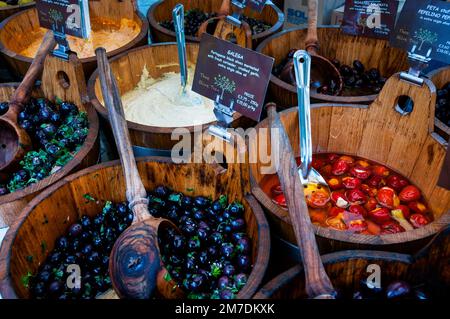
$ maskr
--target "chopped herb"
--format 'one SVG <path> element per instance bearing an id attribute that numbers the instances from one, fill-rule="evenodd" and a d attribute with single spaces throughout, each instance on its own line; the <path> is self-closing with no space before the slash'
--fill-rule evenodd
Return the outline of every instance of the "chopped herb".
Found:
<path id="1" fill-rule="evenodd" d="M 32 255 L 28 255 L 27 257 L 26 255 L 26 260 L 30 263 L 34 262 L 33 261 L 33 256 Z"/>
<path id="2" fill-rule="evenodd" d="M 47 251 L 47 244 L 45 240 L 42 240 L 40 246 L 41 244 L 41 252 L 44 253 Z"/>
<path id="3" fill-rule="evenodd" d="M 167 282 L 172 280 L 171 276 L 167 271 L 164 275 L 164 277 L 163 277 L 166 282 L 167 280 Z"/>
<path id="4" fill-rule="evenodd" d="M 194 192 L 194 188 L 187 188 L 186 191 L 189 192 Z"/>
<path id="5" fill-rule="evenodd" d="M 27 274 L 21 277 L 21 281 L 22 285 L 26 288 L 29 288 L 30 280 L 33 276 L 31 272 L 28 271 Z"/>
<path id="6" fill-rule="evenodd" d="M 226 207 L 228 203 L 228 199 L 227 195 L 221 195 L 219 199 L 219 202 L 223 209 L 224 208 Z"/>

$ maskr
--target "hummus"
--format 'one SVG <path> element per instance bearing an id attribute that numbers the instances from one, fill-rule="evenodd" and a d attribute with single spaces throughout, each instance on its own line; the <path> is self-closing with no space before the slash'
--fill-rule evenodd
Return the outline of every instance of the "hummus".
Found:
<path id="1" fill-rule="evenodd" d="M 148 70 L 144 68 L 141 79 L 136 88 L 123 95 L 122 98 L 125 114 L 127 120 L 136 123 L 149 126 L 164 127 L 182 127 L 205 124 L 216 121 L 214 113 L 214 102 L 192 91 L 192 78 L 190 77 L 184 95 L 181 91 L 180 74 L 172 72 L 164 74 L 161 78 L 154 79 L 149 76 Z M 189 69 L 189 74 L 193 74 L 193 70 Z"/>
<path id="2" fill-rule="evenodd" d="M 109 52 L 117 49 L 127 44 L 137 37 L 140 32 L 140 27 L 137 22 L 129 19 L 121 19 L 120 28 L 113 25 L 107 24 L 102 28 L 102 24 L 98 23 L 94 24 L 89 39 L 83 39 L 67 35 L 67 39 L 71 50 L 77 53 L 79 59 L 95 56 L 95 49 L 98 47 L 104 47 L 108 53 Z M 38 28 L 37 30 L 31 31 L 31 43 L 23 50 L 19 53 L 24 56 L 31 58 L 33 59 L 48 29 Z"/>

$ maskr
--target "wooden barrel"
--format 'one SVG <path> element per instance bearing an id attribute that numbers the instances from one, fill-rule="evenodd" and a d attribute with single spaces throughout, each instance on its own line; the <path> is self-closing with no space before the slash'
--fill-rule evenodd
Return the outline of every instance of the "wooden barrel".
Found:
<path id="1" fill-rule="evenodd" d="M 322 259 L 326 271 L 336 289 L 350 297 L 351 293 L 360 290 L 361 283 L 367 280 L 370 274 L 367 267 L 372 264 L 380 267 L 381 275 L 381 286 L 385 288 L 388 284 L 399 280 L 408 282 L 412 287 L 427 284 L 427 288 L 431 288 L 435 298 L 448 298 L 450 283 L 450 271 L 448 261 L 450 254 L 450 244 L 448 229 L 443 232 L 425 249 L 414 255 L 393 253 L 391 252 L 358 250 L 337 252 L 323 255 Z M 305 289 L 305 279 L 303 266 L 297 265 L 280 274 L 268 282 L 253 298 L 258 299 L 293 299 L 308 298 Z"/>
<path id="2" fill-rule="evenodd" d="M 36 8 L 32 8 L 27 10 L 19 12 L 5 20 L 0 25 L 0 51 L 13 71 L 14 70 L 20 75 L 24 75 L 32 62 L 32 58 L 22 55 L 21 52 L 32 42 L 34 34 L 39 30 L 39 24 L 37 12 Z M 91 25 L 93 31 L 107 29 L 114 30 L 115 26 L 119 26 L 122 18 L 126 18 L 135 22 L 141 31 L 133 38 L 129 39 L 124 45 L 117 49 L 107 52 L 108 56 L 112 57 L 134 47 L 147 43 L 148 23 L 144 16 L 134 10 L 132 0 L 121 1 L 115 0 L 98 0 L 89 2 Z M 96 59 L 95 54 L 93 51 L 91 56 L 79 58 L 83 65 L 85 76 L 88 77 L 96 67 Z"/>
<path id="3" fill-rule="evenodd" d="M 367 69 L 374 68 L 378 68 L 382 76 L 387 78 L 395 73 L 408 70 L 407 54 L 403 51 L 396 48 L 390 47 L 388 41 L 364 37 L 347 35 L 342 32 L 339 27 L 320 27 L 318 30 L 318 37 L 320 46 L 319 50 L 319 54 L 331 60 L 336 58 L 343 64 L 352 65 L 353 61 L 357 59 L 361 61 Z M 256 50 L 275 59 L 275 65 L 280 64 L 291 49 L 304 49 L 307 29 L 302 27 L 283 31 L 268 38 L 259 45 Z M 279 105 L 285 107 L 289 107 L 297 105 L 297 95 L 295 86 L 285 82 L 272 74 L 269 86 L 269 100 L 275 102 Z M 320 102 L 344 104 L 360 104 L 367 105 L 374 101 L 377 95 L 350 96 L 334 96 L 317 93 L 315 90 L 311 90 L 311 96 L 314 102 Z"/>
<path id="4" fill-rule="evenodd" d="M 347 249 L 369 249 L 388 250 L 400 252 L 410 252 L 424 245 L 427 239 L 450 222 L 450 192 L 438 186 L 437 182 L 445 159 L 447 143 L 437 134 L 433 132 L 436 91 L 432 81 L 426 80 L 422 87 L 400 80 L 399 74 L 394 74 L 387 82 L 377 99 L 369 106 L 359 106 L 328 104 L 318 104 L 311 106 L 313 151 L 317 153 L 334 153 L 358 156 L 384 165 L 407 178 L 420 189 L 434 216 L 434 221 L 421 228 L 395 234 L 372 235 L 354 234 L 318 226 L 314 226 L 318 241 L 319 249 L 324 253 Z M 250 143 L 250 167 L 252 179 L 252 192 L 267 210 L 273 232 L 292 243 L 296 243 L 288 213 L 280 207 L 272 202 L 271 198 L 263 191 L 261 184 L 266 176 L 264 170 L 271 166 L 261 152 L 267 142 L 270 155 L 270 134 L 267 133 L 268 121 L 264 120 L 257 125 L 258 143 Z M 292 108 L 279 113 L 289 137 L 295 154 L 299 154 L 299 137 L 297 108 Z M 411 113 L 402 116 L 396 109 L 400 96 L 409 96 L 415 104 Z"/>
<path id="5" fill-rule="evenodd" d="M 14 14 L 20 11 L 28 9 L 35 6 L 35 2 L 34 1 L 24 5 L 17 5 L 2 7 L 0 7 L 0 22 L 4 20 Z"/>
<path id="6" fill-rule="evenodd" d="M 199 9 L 206 13 L 211 13 L 218 12 L 222 3 L 222 0 L 212 0 L 208 1 L 196 0 L 161 0 L 152 4 L 147 14 L 147 17 L 150 24 L 152 36 L 155 42 L 171 42 L 175 41 L 175 33 L 172 31 L 161 26 L 160 23 L 168 20 L 172 20 L 172 11 L 176 4 L 180 3 L 184 5 L 185 11 L 193 9 Z M 263 21 L 268 24 L 272 25 L 272 27 L 266 31 L 252 36 L 253 44 L 254 48 L 266 38 L 282 30 L 284 22 L 284 13 L 276 6 L 271 2 L 269 1 L 261 13 L 254 12 L 248 8 L 245 9 L 244 14 L 249 17 Z M 199 43 L 200 39 L 198 37 L 186 36 L 186 41 Z"/>
<path id="7" fill-rule="evenodd" d="M 111 67 L 117 80 L 120 92 L 122 95 L 134 89 L 140 81 L 144 67 L 147 67 L 149 73 L 152 78 L 157 78 L 169 72 L 179 72 L 179 64 L 177 52 L 177 48 L 175 43 L 165 43 L 140 47 L 126 52 L 117 56 L 110 60 Z M 177 127 L 158 127 L 142 125 L 128 121 L 132 145 L 159 150 L 170 150 L 178 141 L 171 139 L 172 132 Z M 97 69 L 88 80 L 88 92 L 91 102 L 94 106 L 101 117 L 108 121 L 107 111 L 103 104 L 103 100 L 98 73 Z M 188 67 L 196 67 L 199 44 L 187 43 L 187 53 Z M 240 127 L 247 126 L 249 121 L 236 112 L 233 126 Z M 194 126 L 185 127 L 192 135 L 194 132 Z M 202 126 L 202 130 L 206 128 L 213 123 L 206 123 Z"/>
<path id="8" fill-rule="evenodd" d="M 101 201 L 105 200 L 120 202 L 125 200 L 125 183 L 120 162 L 116 161 L 96 165 L 68 177 L 44 191 L 22 210 L 20 217 L 8 230 L 0 251 L 0 293 L 5 298 L 29 298 L 29 292 L 21 283 L 21 277 L 28 272 L 35 273 L 54 246 L 55 240 L 66 232 L 71 223 L 84 214 L 91 216 L 101 213 L 102 207 L 94 202 L 86 202 L 85 193 Z M 266 218 L 260 206 L 254 197 L 249 194 L 249 186 L 243 186 L 244 174 L 248 174 L 247 166 L 239 164 L 228 164 L 228 168 L 224 169 L 215 164 L 174 164 L 167 158 L 148 157 L 139 159 L 137 165 L 144 185 L 148 191 L 162 184 L 183 193 L 191 189 L 190 196 L 201 195 L 216 198 L 225 193 L 229 199 L 241 200 L 245 210 L 245 219 L 247 226 L 247 234 L 251 238 L 252 248 L 253 267 L 247 283 L 236 298 L 251 298 L 261 283 L 268 263 L 270 251 L 270 236 Z M 43 253 L 40 243 L 46 241 L 48 251 Z M 45 215 L 49 223 L 42 224 Z M 32 263 L 27 256 L 33 256 Z M 64 219 L 70 222 L 63 223 Z"/>
<path id="9" fill-rule="evenodd" d="M 89 132 L 84 143 L 80 149 L 69 163 L 55 173 L 44 179 L 21 190 L 6 195 L 0 196 L 0 228 L 10 225 L 17 221 L 20 212 L 30 201 L 34 197 L 46 188 L 66 176 L 70 173 L 95 164 L 99 161 L 99 142 L 98 135 L 99 127 L 97 114 L 92 106 L 87 102 L 86 89 L 83 79 L 82 66 L 78 63 L 65 62 L 53 57 L 47 57 L 43 73 L 42 87 L 35 90 L 34 97 L 45 97 L 52 101 L 57 97 L 63 100 L 75 102 L 79 109 L 87 112 L 89 124 Z M 9 101 L 12 96 L 14 91 L 18 84 L 4 84 L 0 86 L 0 101 Z M 64 72 L 67 80 L 64 87 L 59 84 L 59 76 L 60 72 Z"/>
<path id="10" fill-rule="evenodd" d="M 450 67 L 446 66 L 436 70 L 428 74 L 428 78 L 434 83 L 437 89 L 441 89 L 445 85 L 450 82 Z M 435 126 L 436 132 L 439 134 L 447 141 L 450 139 L 450 127 L 441 121 L 436 117 Z"/>

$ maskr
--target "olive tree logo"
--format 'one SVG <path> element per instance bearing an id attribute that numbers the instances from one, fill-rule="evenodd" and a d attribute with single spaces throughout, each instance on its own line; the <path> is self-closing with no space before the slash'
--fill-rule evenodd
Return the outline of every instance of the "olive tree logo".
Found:
<path id="1" fill-rule="evenodd" d="M 62 13 L 54 9 L 50 9 L 49 12 L 49 16 L 52 21 L 53 19 L 53 23 L 55 27 L 54 29 L 57 30 L 58 28 L 58 23 L 62 21 L 63 20 L 63 16 Z"/>
<path id="2" fill-rule="evenodd" d="M 428 42 L 428 43 L 432 44 L 438 40 L 438 36 L 437 33 L 431 31 L 426 29 L 421 28 L 415 32 L 413 37 L 417 39 L 420 43 L 418 50 L 421 50 L 424 43 Z"/>
<path id="3" fill-rule="evenodd" d="M 223 99 L 223 96 L 225 92 L 227 92 L 231 94 L 236 90 L 236 83 L 225 76 L 219 74 L 214 78 L 214 82 L 215 86 L 216 86 L 222 90 L 220 98 Z"/>

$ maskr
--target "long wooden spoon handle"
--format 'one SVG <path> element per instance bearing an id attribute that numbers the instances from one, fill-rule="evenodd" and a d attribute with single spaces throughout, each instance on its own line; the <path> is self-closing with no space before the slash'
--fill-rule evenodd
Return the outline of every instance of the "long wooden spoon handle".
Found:
<path id="1" fill-rule="evenodd" d="M 135 214 L 134 222 L 141 221 L 151 217 L 148 211 L 146 200 L 147 194 L 138 171 L 133 152 L 126 120 L 117 84 L 112 72 L 107 57 L 105 48 L 97 48 L 96 52 L 102 92 L 105 104 L 107 108 L 110 123 L 113 130 L 115 141 L 118 149 L 126 183 L 126 195 L 132 209 Z"/>
<path id="2" fill-rule="evenodd" d="M 297 171 L 297 166 L 287 134 L 277 112 L 275 104 L 268 104 L 267 107 L 271 128 L 272 154 L 277 161 L 277 171 L 281 186 L 283 190 L 297 241 L 301 252 L 304 268 L 306 280 L 306 293 L 312 298 L 332 297 L 336 293 L 329 278 L 324 269 L 317 245 L 314 232 L 309 215 L 308 208 L 304 198 L 304 189 Z M 279 145 L 278 151 L 274 148 L 275 143 Z M 279 156 L 275 156 L 277 152 Z"/>
<path id="3" fill-rule="evenodd" d="M 218 12 L 218 16 L 226 16 L 230 14 L 230 6 L 231 0 L 223 0 L 220 8 Z"/>
<path id="4" fill-rule="evenodd" d="M 307 36 L 305 42 L 306 48 L 308 52 L 312 53 L 316 53 L 318 50 L 318 36 L 317 31 L 318 9 L 318 0 L 308 0 L 308 27 Z"/>
<path id="5" fill-rule="evenodd" d="M 43 71 L 45 59 L 49 53 L 56 45 L 52 31 L 47 31 L 39 48 L 34 58 L 32 63 L 22 81 L 18 87 L 15 91 L 10 103 L 9 108 L 8 115 L 10 118 L 15 117 L 14 120 L 21 111 L 24 105 L 28 100 L 31 94 L 32 89 L 36 81 Z"/>

